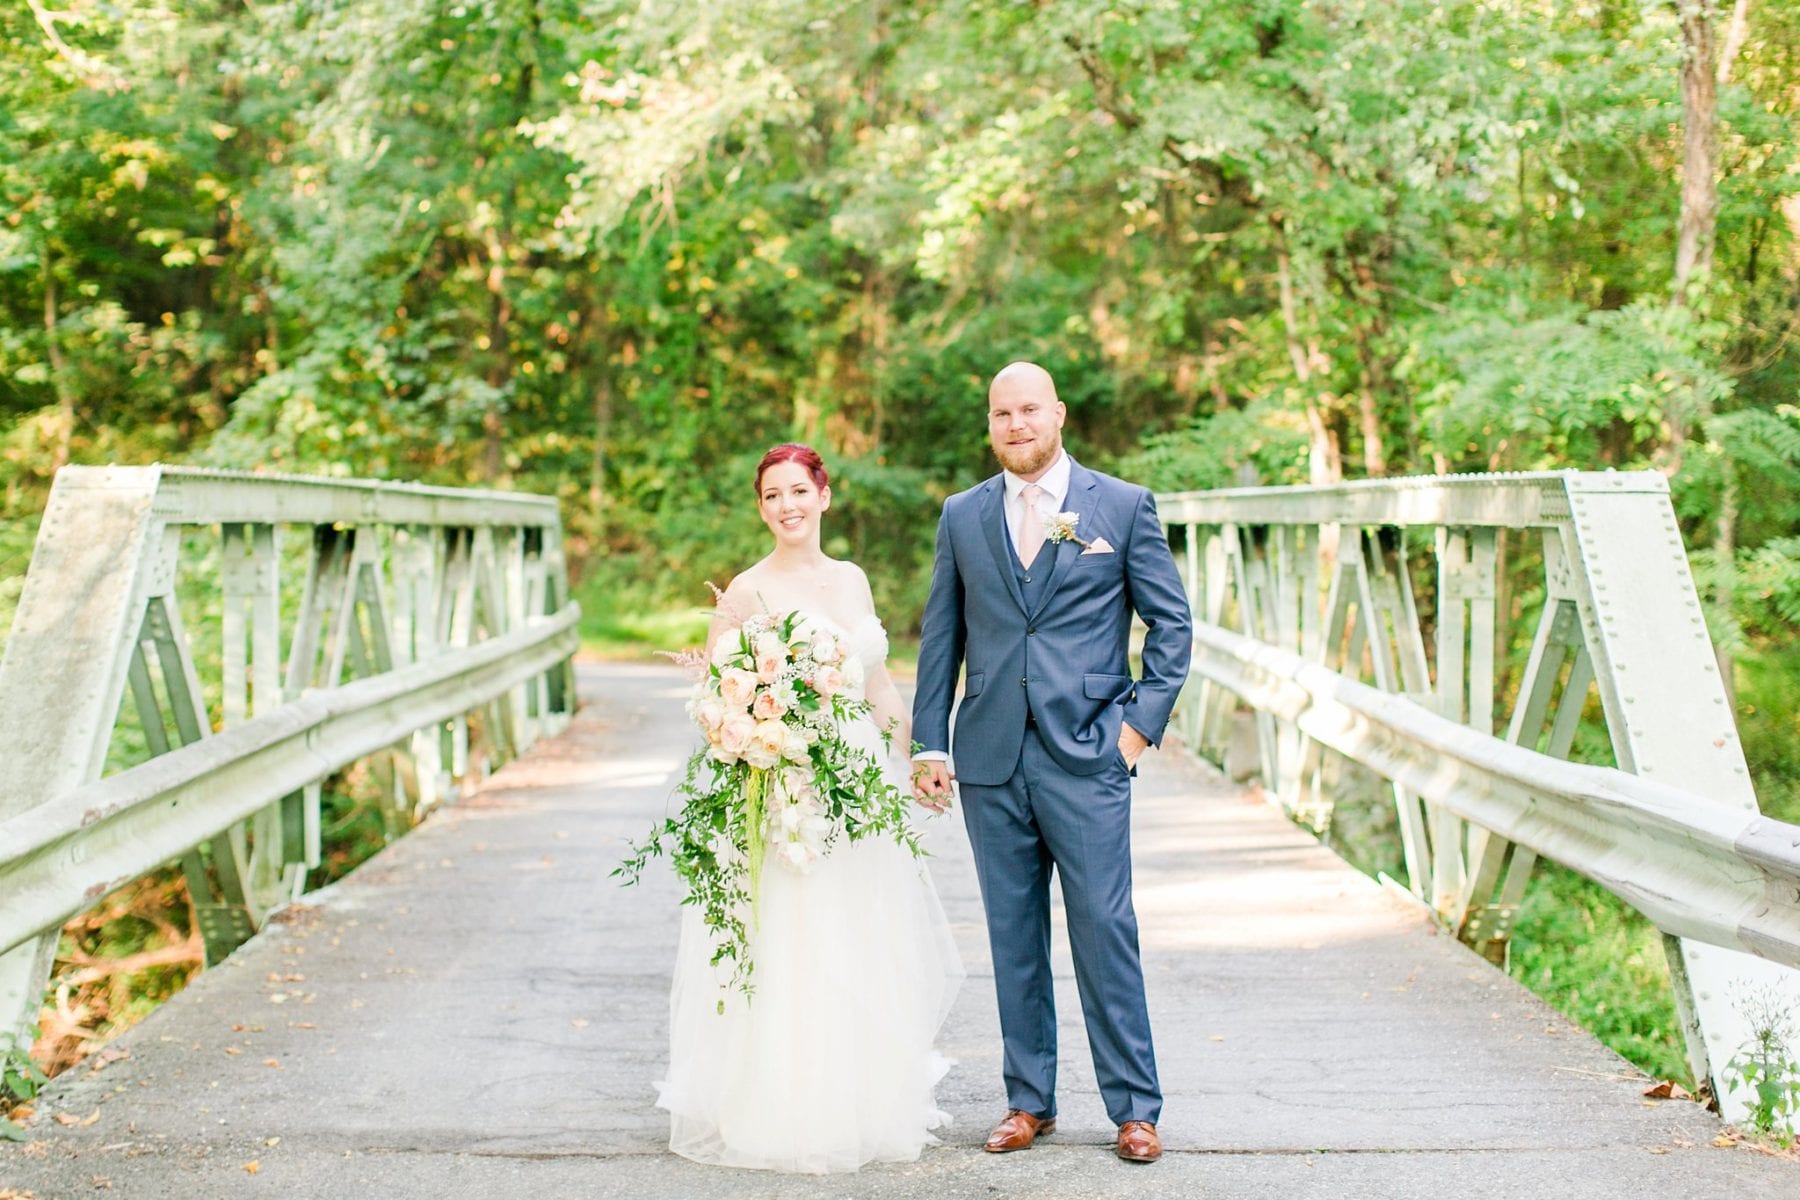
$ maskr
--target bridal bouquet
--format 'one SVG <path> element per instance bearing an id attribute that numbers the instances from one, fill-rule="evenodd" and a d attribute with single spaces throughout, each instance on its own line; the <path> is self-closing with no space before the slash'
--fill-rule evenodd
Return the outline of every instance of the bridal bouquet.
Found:
<path id="1" fill-rule="evenodd" d="M 691 756 L 677 791 L 685 798 L 680 813 L 663 821 L 614 873 L 635 884 L 650 858 L 667 853 L 687 889 L 686 903 L 698 905 L 715 941 L 713 964 L 732 960 L 732 984 L 749 994 L 753 964 L 748 948 L 765 857 L 802 874 L 844 837 L 852 841 L 877 833 L 892 837 L 916 856 L 924 852 L 907 823 L 908 801 L 869 754 L 845 740 L 844 726 L 869 714 L 869 703 L 859 699 L 863 667 L 837 634 L 800 613 L 757 614 L 720 634 L 709 657 L 691 660 L 702 671 L 686 710 L 704 736 L 704 745 Z"/>

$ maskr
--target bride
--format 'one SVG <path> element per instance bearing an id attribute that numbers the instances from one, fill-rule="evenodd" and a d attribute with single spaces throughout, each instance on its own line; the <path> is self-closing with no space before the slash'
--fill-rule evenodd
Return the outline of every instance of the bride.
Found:
<path id="1" fill-rule="evenodd" d="M 950 930 L 924 864 L 887 837 L 871 836 L 852 843 L 844 838 L 804 875 L 770 863 L 762 873 L 758 919 L 749 940 L 755 966 L 754 999 L 727 988 L 731 965 L 714 968 L 712 936 L 695 905 L 685 907 L 670 1002 L 671 1061 L 657 1104 L 671 1113 L 671 1150 L 692 1160 L 728 1166 L 815 1173 L 855 1170 L 866 1162 L 915 1160 L 948 1118 L 936 1105 L 932 1089 L 950 1065 L 933 1047 L 963 974 Z M 774 539 L 769 554 L 733 580 L 720 599 L 707 644 L 752 613 L 797 611 L 836 628 L 865 667 L 864 695 L 873 711 L 844 731 L 846 740 L 883 764 L 892 784 L 911 794 L 900 763 L 910 745 L 910 717 L 886 669 L 887 640 L 862 569 L 821 552 L 819 522 L 831 504 L 827 473 L 819 456 L 805 445 L 786 444 L 767 452 L 755 477 L 761 517 Z M 893 729 L 894 758 L 881 743 L 881 729 Z"/>

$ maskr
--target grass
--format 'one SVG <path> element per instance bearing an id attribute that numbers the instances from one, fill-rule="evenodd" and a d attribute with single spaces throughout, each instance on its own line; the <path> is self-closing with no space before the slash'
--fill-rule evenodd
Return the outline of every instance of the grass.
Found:
<path id="1" fill-rule="evenodd" d="M 1643 916 L 1598 885 L 1554 863 L 1540 860 L 1515 924 L 1508 973 L 1647 1074 L 1695 1087 L 1675 1009 L 1660 932 Z"/>

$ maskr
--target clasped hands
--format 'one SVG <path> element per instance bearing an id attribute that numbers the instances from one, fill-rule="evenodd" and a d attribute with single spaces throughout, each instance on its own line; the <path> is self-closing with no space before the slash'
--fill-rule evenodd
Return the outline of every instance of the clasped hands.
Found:
<path id="1" fill-rule="evenodd" d="M 919 805 L 935 813 L 942 813 L 949 808 L 953 793 L 952 788 L 955 778 L 947 762 L 942 760 L 914 761 L 912 768 L 914 798 Z M 1129 723 L 1122 723 L 1118 741 L 1118 748 L 1128 768 L 1134 768 L 1149 744 L 1148 740 Z"/>

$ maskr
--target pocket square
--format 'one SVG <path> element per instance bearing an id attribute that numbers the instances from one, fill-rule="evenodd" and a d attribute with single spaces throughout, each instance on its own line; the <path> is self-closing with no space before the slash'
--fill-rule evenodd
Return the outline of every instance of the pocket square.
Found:
<path id="1" fill-rule="evenodd" d="M 1097 537 L 1081 551 L 1083 556 L 1093 554 L 1110 554 L 1115 553 L 1114 548 L 1102 537 Z"/>

